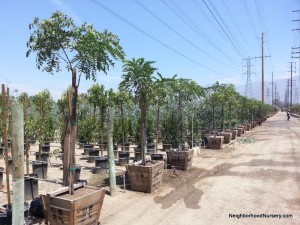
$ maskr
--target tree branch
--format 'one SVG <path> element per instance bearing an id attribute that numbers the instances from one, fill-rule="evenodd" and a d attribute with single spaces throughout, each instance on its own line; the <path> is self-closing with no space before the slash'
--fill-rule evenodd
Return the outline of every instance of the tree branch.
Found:
<path id="1" fill-rule="evenodd" d="M 66 63 L 70 65 L 70 69 L 72 72 L 73 68 L 71 62 L 69 59 L 69 58 L 62 44 L 60 43 L 59 43 L 63 51 L 63 52 L 67 59 L 67 62 Z"/>

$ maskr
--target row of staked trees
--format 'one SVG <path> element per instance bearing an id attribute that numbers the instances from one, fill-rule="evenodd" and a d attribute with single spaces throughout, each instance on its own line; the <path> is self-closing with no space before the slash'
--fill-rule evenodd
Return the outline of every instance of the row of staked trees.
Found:
<path id="1" fill-rule="evenodd" d="M 83 143 L 96 143 L 100 145 L 107 140 L 106 133 L 107 129 L 108 107 L 115 107 L 114 132 L 114 142 L 123 145 L 127 142 L 129 138 L 133 139 L 138 143 L 142 142 L 141 129 L 147 131 L 144 135 L 145 142 L 152 142 L 156 139 L 160 138 L 176 147 L 185 142 L 191 140 L 192 132 L 194 139 L 199 139 L 204 135 L 250 122 L 263 116 L 263 110 L 272 111 L 269 105 L 263 106 L 260 101 L 242 96 L 236 91 L 233 85 L 222 85 L 216 83 L 210 87 L 203 88 L 194 81 L 175 77 L 166 79 L 157 73 L 155 77 L 153 73 L 143 84 L 150 86 L 141 88 L 147 93 L 137 93 L 138 90 L 129 89 L 131 82 L 136 82 L 137 77 L 130 76 L 124 72 L 123 79 L 118 90 L 107 89 L 102 85 L 98 83 L 93 84 L 86 92 L 78 94 L 77 111 L 78 120 L 76 141 Z M 29 139 L 38 140 L 42 145 L 46 141 L 64 142 L 64 123 L 68 108 L 67 109 L 69 88 L 62 93 L 60 99 L 54 101 L 50 91 L 46 89 L 35 95 L 29 97 L 27 93 L 21 93 L 16 100 L 23 102 L 27 95 L 27 104 L 28 118 L 25 125 L 25 134 Z M 136 65 L 141 63 L 151 67 L 154 63 L 141 59 L 134 59 L 125 63 L 124 71 L 133 71 Z M 144 121 L 145 127 L 141 127 L 142 113 L 144 113 Z"/>

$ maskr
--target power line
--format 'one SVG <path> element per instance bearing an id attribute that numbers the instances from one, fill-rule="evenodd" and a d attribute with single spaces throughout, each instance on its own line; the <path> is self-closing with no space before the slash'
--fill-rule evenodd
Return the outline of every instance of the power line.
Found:
<path id="1" fill-rule="evenodd" d="M 262 32 L 266 31 L 264 29 L 264 27 L 262 23 L 262 19 L 260 11 L 258 5 L 257 0 L 255 0 L 255 3 L 258 15 L 260 24 L 261 26 Z"/>
<path id="2" fill-rule="evenodd" d="M 244 3 L 248 17 L 250 21 L 251 26 L 258 41 L 258 36 L 256 31 L 251 17 L 249 11 L 248 7 L 245 0 L 244 1 Z"/>
<path id="3" fill-rule="evenodd" d="M 201 52 L 217 62 L 229 67 L 231 67 L 230 66 L 219 60 L 208 53 L 192 42 L 184 36 L 181 34 L 179 32 L 169 25 L 154 13 L 138 0 L 132 0 L 137 4 L 157 20 L 166 27 L 178 36 L 195 48 Z"/>
<path id="4" fill-rule="evenodd" d="M 225 0 L 223 0 L 223 4 L 224 4 L 226 10 L 234 24 L 236 28 L 243 40 L 245 44 L 246 44 L 250 51 L 252 51 L 252 49 L 249 45 L 244 36 L 239 28 L 239 27 L 236 22 L 230 11 L 225 2 Z"/>
<path id="5" fill-rule="evenodd" d="M 140 32 L 149 38 L 153 40 L 161 45 L 166 48 L 170 50 L 180 56 L 206 69 L 219 74 L 226 75 L 213 69 L 200 63 L 199 62 L 184 54 L 175 49 L 161 41 L 152 35 L 145 31 L 139 27 L 135 25 L 120 15 L 109 8 L 103 4 L 96 0 L 90 0 L 91 2 L 100 7 L 114 16 L 123 22 Z"/>
<path id="6" fill-rule="evenodd" d="M 206 0 L 203 0 L 204 3 L 207 8 L 210 12 L 213 17 L 220 27 L 225 34 L 231 44 L 235 49 L 240 56 L 242 59 L 243 57 L 243 56 L 240 51 L 235 45 L 232 40 L 224 29 L 223 27 L 218 20 L 210 8 L 205 1 Z"/>
<path id="7" fill-rule="evenodd" d="M 245 50 L 243 49 L 239 43 L 235 38 L 235 37 L 232 33 L 230 29 L 225 22 L 220 14 L 217 10 L 215 6 L 212 4 L 210 0 L 208 0 L 208 1 L 219 18 L 223 25 L 226 29 L 229 34 L 230 37 L 231 35 L 231 39 L 235 42 L 235 46 L 237 46 L 237 48 L 244 54 L 242 55 L 247 55 L 247 53 L 245 54 Z"/>
<path id="8" fill-rule="evenodd" d="M 213 43 L 209 37 L 207 37 L 203 31 L 201 31 L 200 27 L 195 23 L 189 20 L 187 15 L 182 15 L 176 11 L 164 0 L 161 0 L 164 5 L 177 17 L 192 30 L 200 37 L 212 46 L 223 55 L 237 65 L 233 59 L 223 51 L 216 45 Z"/>

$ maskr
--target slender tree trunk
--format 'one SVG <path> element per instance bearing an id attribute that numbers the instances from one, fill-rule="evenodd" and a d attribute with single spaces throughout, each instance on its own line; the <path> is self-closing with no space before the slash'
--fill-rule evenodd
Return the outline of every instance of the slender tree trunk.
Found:
<path id="1" fill-rule="evenodd" d="M 182 107 L 182 98 L 179 94 L 179 146 L 178 146 L 180 150 L 182 144 L 183 138 L 183 122 Z"/>
<path id="2" fill-rule="evenodd" d="M 63 185 L 65 186 L 69 186 L 69 193 L 72 194 L 74 193 L 74 186 L 75 166 L 76 164 L 75 159 L 75 155 L 77 124 L 77 103 L 78 91 L 78 87 L 76 83 L 76 71 L 74 68 L 72 71 L 72 92 L 69 98 L 69 115 L 66 119 L 66 124 L 65 122 L 66 129 L 65 129 L 64 152 L 64 158 Z"/>
<path id="3" fill-rule="evenodd" d="M 93 138 L 92 136 L 93 140 L 93 145 L 97 144 L 96 143 L 96 105 L 94 105 L 93 108 L 93 136 L 92 134 Z"/>
<path id="4" fill-rule="evenodd" d="M 215 106 L 213 103 L 212 107 L 213 111 L 213 133 L 215 137 L 216 134 L 215 121 Z"/>
<path id="5" fill-rule="evenodd" d="M 103 148 L 104 144 L 103 146 L 103 141 L 104 137 L 103 139 L 104 134 L 103 136 L 104 132 L 104 122 L 105 108 L 104 103 L 102 106 L 101 121 L 102 130 L 101 135 L 101 156 L 103 156 L 103 150 L 104 152 Z"/>
<path id="6" fill-rule="evenodd" d="M 157 154 L 158 150 L 158 146 L 159 132 L 160 115 L 160 107 L 158 104 L 157 108 L 157 112 L 156 127 L 156 146 L 155 151 Z"/>
<path id="7" fill-rule="evenodd" d="M 232 114 L 231 109 L 231 105 L 229 102 L 228 112 L 229 110 L 229 127 L 232 128 Z"/>
<path id="8" fill-rule="evenodd" d="M 111 196 L 114 196 L 116 191 L 116 185 L 115 166 L 114 158 L 113 145 L 113 136 L 114 118 L 114 111 L 113 107 L 109 107 L 108 112 L 108 127 L 107 131 L 108 145 L 108 158 L 109 174 L 110 192 Z"/>
<path id="9" fill-rule="evenodd" d="M 221 108 L 222 114 L 222 131 L 224 131 L 225 117 L 224 112 L 224 108 L 223 103 Z"/>
<path id="10" fill-rule="evenodd" d="M 121 116 L 121 121 L 122 137 L 122 150 L 125 151 L 125 135 L 124 120 L 124 113 L 123 104 L 122 101 L 120 106 Z"/>
<path id="11" fill-rule="evenodd" d="M 13 203 L 12 224 L 17 225 L 24 225 L 24 122 L 23 105 L 18 103 L 17 103 L 12 106 L 12 151 L 14 151 L 13 156 L 14 169 L 13 170 Z"/>
<path id="12" fill-rule="evenodd" d="M 7 201 L 10 206 L 11 204 L 10 185 L 9 173 L 8 154 L 8 140 L 7 118 L 7 114 L 8 108 L 6 103 L 7 101 L 7 95 L 5 91 L 5 86 L 6 85 L 2 84 L 2 106 L 3 108 L 2 113 L 3 131 L 4 151 L 5 155 L 6 173 L 6 178 L 7 196 Z"/>
<path id="13" fill-rule="evenodd" d="M 41 156 L 42 148 L 44 144 L 44 129 L 43 112 L 43 102 L 41 97 L 40 102 L 40 109 L 39 113 L 40 119 L 40 124 L 39 128 L 40 126 L 39 135 L 39 149 L 38 160 L 41 160 Z"/>
<path id="14" fill-rule="evenodd" d="M 147 122 L 147 111 L 146 104 L 147 100 L 145 96 L 143 99 L 143 102 L 141 108 L 141 148 L 142 160 L 144 165 L 146 164 L 146 160 L 147 146 L 146 140 L 147 136 L 146 130 Z"/>

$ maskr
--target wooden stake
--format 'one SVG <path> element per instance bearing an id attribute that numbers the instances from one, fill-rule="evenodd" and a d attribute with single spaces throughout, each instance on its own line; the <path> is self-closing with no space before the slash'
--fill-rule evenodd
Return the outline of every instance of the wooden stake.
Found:
<path id="1" fill-rule="evenodd" d="M 24 132 L 25 144 L 26 148 L 25 146 L 26 158 L 26 173 L 29 177 L 29 147 L 30 147 L 29 145 L 28 136 L 25 132 L 25 129 Z M 26 124 L 28 116 L 28 98 L 27 94 L 25 94 L 24 99 L 24 125 Z"/>
<path id="2" fill-rule="evenodd" d="M 114 196 L 116 191 L 116 185 L 115 166 L 114 158 L 113 145 L 113 135 L 114 117 L 114 111 L 113 107 L 109 107 L 108 112 L 108 129 L 107 133 L 108 139 L 108 158 L 109 174 L 110 192 L 111 196 Z"/>
<path id="3" fill-rule="evenodd" d="M 77 103 L 78 87 L 76 83 L 76 71 L 74 68 L 72 71 L 72 92 L 70 93 L 71 97 L 69 95 L 69 100 L 68 104 L 69 108 L 69 114 L 67 118 L 66 117 L 65 127 L 64 154 L 64 162 L 63 181 L 63 185 L 65 186 L 69 186 L 69 193 L 72 194 L 74 193 L 74 188 L 75 164 L 76 166 L 75 159 L 75 147 L 76 143 L 77 121 L 76 111 L 77 107 Z"/>
<path id="4" fill-rule="evenodd" d="M 12 105 L 12 152 L 14 166 L 13 173 L 13 199 L 12 212 L 13 210 L 12 217 L 12 224 L 17 225 L 24 225 L 24 122 L 23 105 L 19 103 L 16 103 Z"/>
<path id="5" fill-rule="evenodd" d="M 11 205 L 10 186 L 9 172 L 8 157 L 8 145 L 7 136 L 8 138 L 7 129 L 7 112 L 6 97 L 5 86 L 6 85 L 2 84 L 2 118 L 3 124 L 4 138 L 3 136 L 4 142 L 5 157 L 6 171 L 6 179 L 7 193 L 7 197 L 8 205 Z"/>

